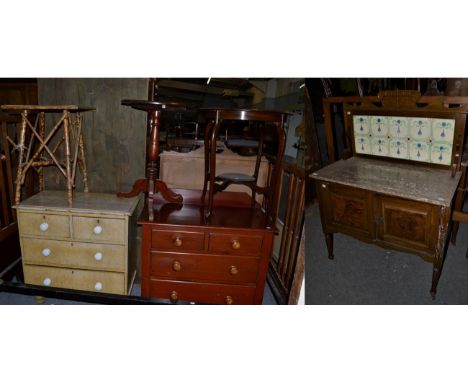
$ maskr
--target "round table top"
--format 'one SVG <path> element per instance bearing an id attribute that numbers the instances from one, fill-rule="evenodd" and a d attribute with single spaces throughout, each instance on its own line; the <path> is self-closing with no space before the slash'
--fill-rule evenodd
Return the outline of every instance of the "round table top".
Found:
<path id="1" fill-rule="evenodd" d="M 249 120 L 254 121 L 277 122 L 282 122 L 284 117 L 290 114 L 290 113 L 282 111 L 272 110 L 244 109 L 219 108 L 211 107 L 209 108 L 199 108 L 200 112 L 204 113 L 207 117 L 211 118 L 215 118 L 233 120 Z"/>
<path id="2" fill-rule="evenodd" d="M 74 105 L 1 105 L 0 109 L 8 113 L 13 114 L 19 114 L 26 110 L 31 113 L 46 112 L 53 113 L 57 113 L 62 112 L 66 110 L 70 112 L 80 112 L 93 111 L 97 109 L 90 107 L 85 107 Z"/>
<path id="3" fill-rule="evenodd" d="M 146 111 L 170 110 L 186 110 L 187 108 L 186 106 L 180 103 L 176 102 L 161 102 L 146 100 L 139 100 L 125 99 L 121 101 L 122 105 L 126 106 L 130 106 L 135 109 Z"/>

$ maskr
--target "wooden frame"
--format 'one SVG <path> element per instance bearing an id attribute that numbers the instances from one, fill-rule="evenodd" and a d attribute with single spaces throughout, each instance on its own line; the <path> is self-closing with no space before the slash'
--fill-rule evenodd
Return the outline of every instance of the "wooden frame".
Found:
<path id="1" fill-rule="evenodd" d="M 345 129 L 348 146 L 351 150 L 352 155 L 362 157 L 371 157 L 377 159 L 381 159 L 382 157 L 370 154 L 356 153 L 353 117 L 355 115 L 363 115 L 376 116 L 380 115 L 391 116 L 411 117 L 451 119 L 455 120 L 455 126 L 450 165 L 446 165 L 423 162 L 419 162 L 409 159 L 402 159 L 386 156 L 384 160 L 399 162 L 410 162 L 416 165 L 421 165 L 442 168 L 453 168 L 453 173 L 460 170 L 466 119 L 468 111 L 468 102 L 465 104 L 455 104 L 459 107 L 450 107 L 443 103 L 443 99 L 439 97 L 435 97 L 430 101 L 423 103 L 419 102 L 420 98 L 418 91 L 387 91 L 379 93 L 378 102 L 369 102 L 365 97 L 361 103 L 349 104 L 344 105 L 345 121 Z"/>
<path id="2" fill-rule="evenodd" d="M 335 136 L 332 118 L 332 107 L 336 106 L 355 105 L 365 102 L 369 104 L 375 103 L 381 101 L 378 96 L 366 96 L 362 97 L 358 96 L 351 96 L 349 97 L 333 97 L 323 98 L 323 112 L 325 135 L 328 156 L 329 164 L 334 162 L 338 159 L 336 148 L 335 141 L 340 138 Z M 468 104 L 468 97 L 454 96 L 446 96 L 442 97 L 434 96 L 420 96 L 418 103 L 433 103 L 435 100 L 448 107 L 452 105 Z M 345 136 L 341 138 L 344 143 L 348 143 Z M 345 149 L 351 149 L 345 145 Z"/>

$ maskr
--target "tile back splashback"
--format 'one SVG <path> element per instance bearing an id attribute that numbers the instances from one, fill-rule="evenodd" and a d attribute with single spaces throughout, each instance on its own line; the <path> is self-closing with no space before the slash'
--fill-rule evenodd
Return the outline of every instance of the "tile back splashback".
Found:
<path id="1" fill-rule="evenodd" d="M 451 164 L 452 149 L 454 134 L 455 120 L 451 119 L 422 118 L 391 116 L 376 116 L 354 115 L 353 120 L 355 147 L 356 153 L 383 156 L 417 161 L 447 165 Z"/>

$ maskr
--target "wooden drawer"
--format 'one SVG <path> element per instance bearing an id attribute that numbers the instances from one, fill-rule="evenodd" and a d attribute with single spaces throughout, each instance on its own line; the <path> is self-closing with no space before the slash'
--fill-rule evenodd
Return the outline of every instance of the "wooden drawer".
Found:
<path id="1" fill-rule="evenodd" d="M 213 253 L 228 254 L 242 255 L 259 256 L 261 252 L 263 237 L 260 235 L 240 235 L 232 234 L 210 233 L 209 236 L 209 252 Z"/>
<path id="2" fill-rule="evenodd" d="M 103 269 L 121 271 L 125 271 L 126 259 L 125 246 L 106 244 L 94 244 L 31 238 L 22 237 L 22 253 L 24 262 L 28 263 L 50 265 L 76 267 L 82 267 L 96 269 Z"/>
<path id="3" fill-rule="evenodd" d="M 23 212 L 19 212 L 18 216 L 19 218 L 19 230 L 22 235 L 33 235 L 39 237 L 68 238 L 70 238 L 70 221 L 68 216 L 44 213 Z"/>
<path id="4" fill-rule="evenodd" d="M 150 279 L 150 296 L 160 298 L 169 299 L 173 301 L 181 300 L 186 301 L 193 301 L 203 303 L 225 304 L 229 303 L 234 304 L 251 304 L 254 302 L 255 286 L 230 285 L 222 284 L 200 283 L 160 280 L 161 279 Z"/>
<path id="5" fill-rule="evenodd" d="M 151 257 L 151 268 L 150 275 L 156 277 L 164 277 L 181 280 L 190 280 L 219 281 L 230 283 L 256 283 L 258 274 L 258 259 L 253 257 L 226 256 L 212 255 L 189 255 L 160 253 L 152 252 Z"/>
<path id="6" fill-rule="evenodd" d="M 151 235 L 151 248 L 162 251 L 193 252 L 202 252 L 204 249 L 204 232 L 171 231 L 168 231 L 153 229 Z"/>
<path id="7" fill-rule="evenodd" d="M 89 291 L 106 293 L 121 294 L 126 294 L 125 281 L 124 273 L 106 272 L 50 267 L 43 266 L 25 265 L 24 270 L 25 283 L 28 284 L 54 287 Z"/>
<path id="8" fill-rule="evenodd" d="M 109 218 L 73 216 L 72 218 L 73 234 L 74 239 L 82 241 L 95 242 L 103 242 L 119 244 L 125 244 L 126 231 L 125 220 L 123 219 L 117 219 Z"/>

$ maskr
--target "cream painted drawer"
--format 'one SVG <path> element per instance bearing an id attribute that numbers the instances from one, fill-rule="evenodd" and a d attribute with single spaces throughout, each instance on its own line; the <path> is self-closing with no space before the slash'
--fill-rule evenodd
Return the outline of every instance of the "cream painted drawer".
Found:
<path id="1" fill-rule="evenodd" d="M 32 238 L 22 237 L 22 253 L 24 262 L 28 263 L 49 265 L 92 268 L 97 270 L 101 269 L 121 271 L 125 271 L 126 254 L 125 253 L 125 246 L 108 244 L 95 244 Z"/>
<path id="2" fill-rule="evenodd" d="M 28 284 L 80 290 L 106 293 L 121 294 L 126 294 L 125 281 L 124 273 L 94 271 L 73 269 L 48 267 L 44 266 L 24 265 L 24 275 L 25 283 Z"/>
<path id="3" fill-rule="evenodd" d="M 70 220 L 69 216 L 44 213 L 24 212 L 19 212 L 18 216 L 19 226 L 19 230 L 22 235 L 32 235 L 40 237 L 69 238 L 70 236 Z"/>
<path id="4" fill-rule="evenodd" d="M 72 219 L 72 224 L 73 238 L 76 240 L 92 242 L 105 242 L 119 244 L 125 244 L 126 230 L 126 223 L 124 219 L 117 219 L 109 218 L 73 216 Z"/>

